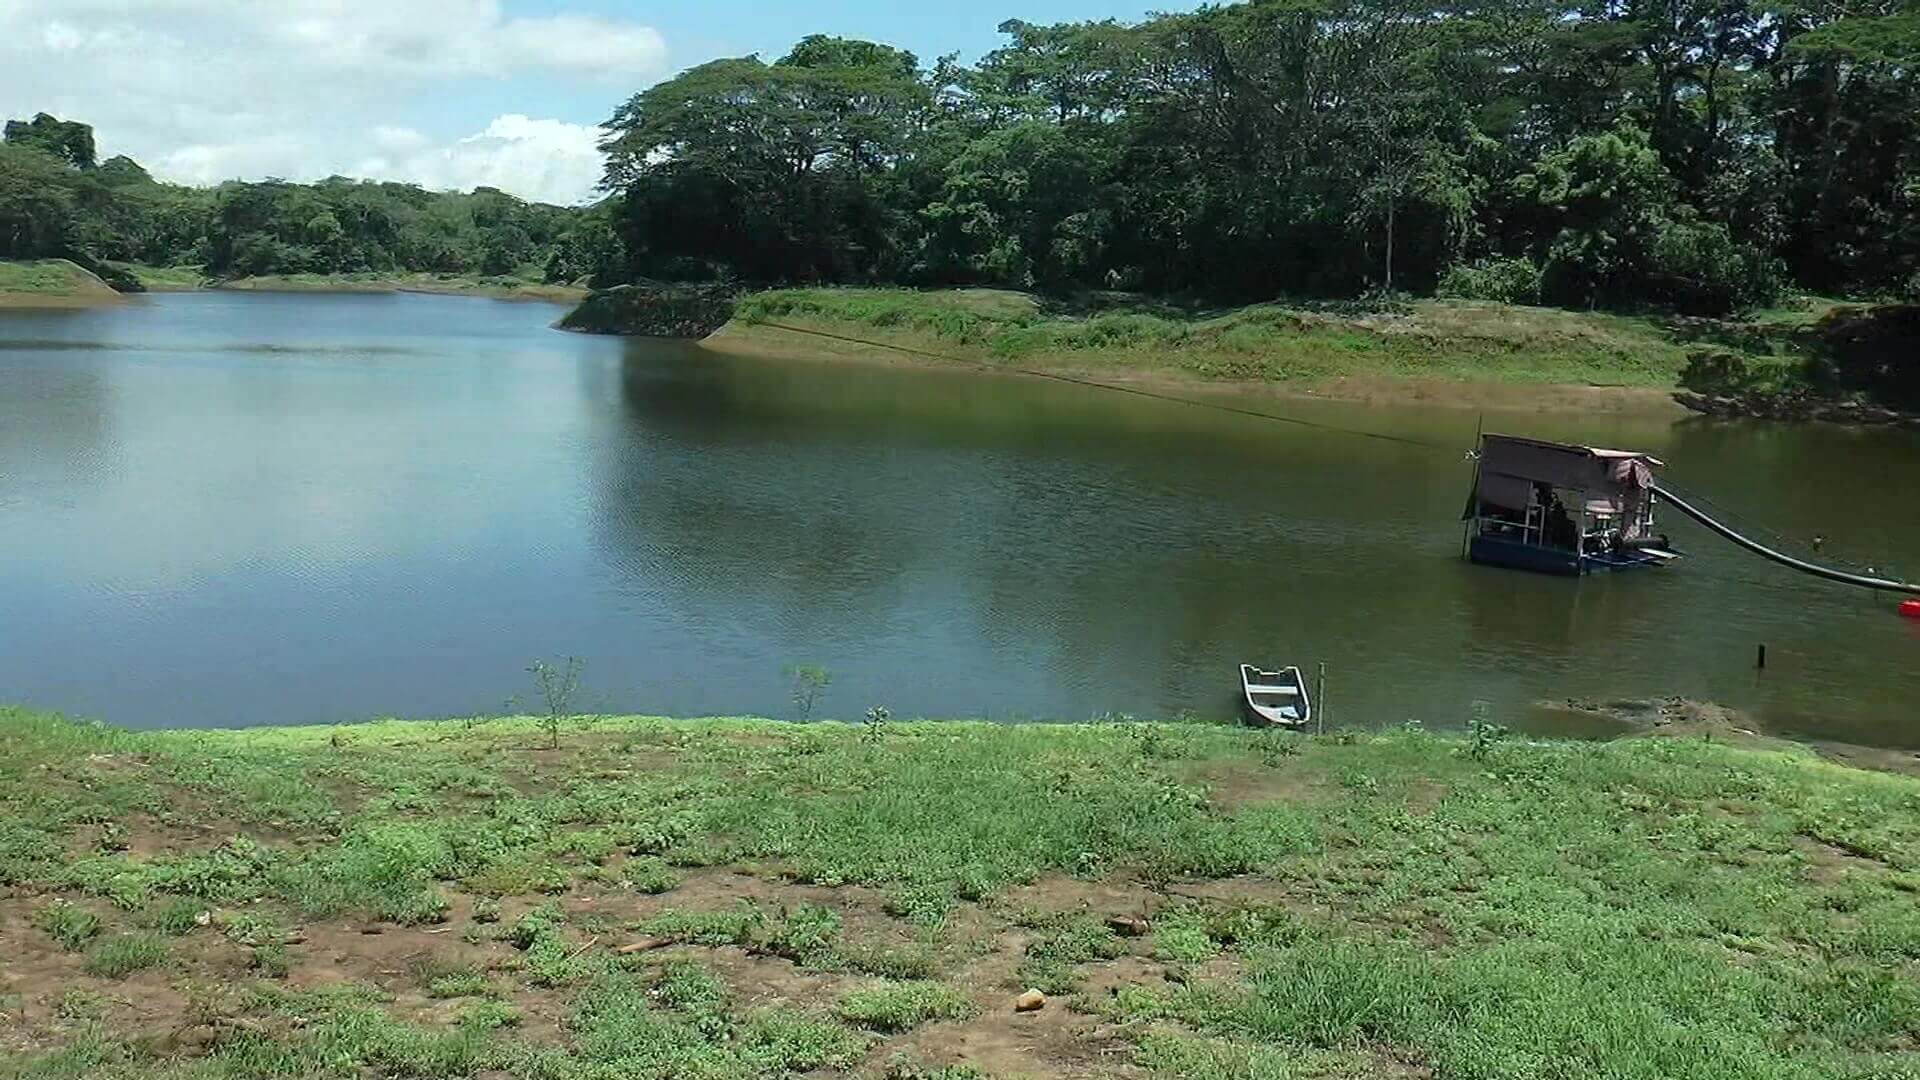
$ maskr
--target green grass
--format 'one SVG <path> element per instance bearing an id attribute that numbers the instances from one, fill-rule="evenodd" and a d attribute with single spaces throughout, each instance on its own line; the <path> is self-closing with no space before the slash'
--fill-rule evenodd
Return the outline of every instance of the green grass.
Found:
<path id="1" fill-rule="evenodd" d="M 106 978 L 117 978 L 161 964 L 167 959 L 168 947 L 164 938 L 148 932 L 132 932 L 104 939 L 88 951 L 84 966 L 87 973 Z"/>
<path id="2" fill-rule="evenodd" d="M 176 897 L 155 902 L 142 911 L 139 922 L 144 927 L 169 936 L 184 936 L 200 926 L 203 915 L 211 922 L 211 914 L 201 902 L 186 897 Z"/>
<path id="3" fill-rule="evenodd" d="M 64 900 L 55 900 L 39 912 L 35 920 L 36 925 L 63 948 L 69 951 L 79 951 L 101 931 L 101 919 L 94 912 Z"/>
<path id="4" fill-rule="evenodd" d="M 1119 939 L 1097 916 L 1081 913 L 1025 920 L 1034 933 L 1026 948 L 1026 954 L 1016 973 L 1022 985 L 1040 990 L 1048 994 L 1065 994 L 1079 986 L 1078 966 L 1095 961 L 1116 958 L 1124 951 Z"/>
<path id="5" fill-rule="evenodd" d="M 777 1076 L 887 1061 L 891 1033 L 1042 982 L 1053 994 L 1089 988 L 1096 973 L 1142 972 L 1120 987 L 1047 1004 L 1106 1013 L 1138 1066 L 1156 1075 L 1521 1077 L 1842 1078 L 1914 1076 L 1920 1053 L 1920 780 L 1848 769 L 1803 753 L 1676 739 L 1472 745 L 1421 731 L 1295 737 L 1277 754 L 1267 734 L 1192 724 L 1025 726 L 891 722 L 871 738 L 856 725 L 598 718 L 571 724 L 553 755 L 533 719 L 141 734 L 0 709 L 0 917 L 28 920 L 49 956 L 81 909 L 97 918 L 82 971 L 32 987 L 48 1014 L 68 994 L 104 1019 L 43 1029 L 33 1054 L 0 1064 L 0 1077 L 325 1076 Z M 498 995 L 449 1005 L 440 1022 L 411 1024 L 385 994 L 358 987 L 300 992 L 302 966 L 380 927 L 450 951 L 414 974 L 408 996 Z M 225 1034 L 184 1060 L 163 1059 L 111 980 L 151 966 L 181 995 L 214 985 Z M 498 923 L 434 926 L 491 869 L 535 864 L 566 872 L 567 893 L 497 901 Z M 658 899 L 628 886 L 621 868 L 649 858 L 684 880 Z M 1151 936 L 1116 940 L 1104 920 L 1145 907 Z M 101 822 L 125 822 L 134 850 L 97 851 Z M 807 990 L 769 1001 L 768 972 Z M 677 943 L 628 954 L 614 948 L 645 935 Z M 989 983 L 972 974 L 990 953 L 1005 958 Z M 296 940 L 319 927 L 324 949 Z"/>
<path id="6" fill-rule="evenodd" d="M 113 296 L 111 289 L 75 264 L 65 259 L 44 259 L 40 260 L 14 261 L 0 260 L 0 297 L 40 298 L 53 299 L 92 295 Z"/>
<path id="7" fill-rule="evenodd" d="M 504 1002 L 493 1000 L 482 1000 L 473 1003 L 461 1011 L 456 1020 L 461 1027 L 477 1031 L 491 1031 L 518 1026 L 522 1018 L 518 1010 Z"/>
<path id="8" fill-rule="evenodd" d="M 658 857 L 642 856 L 627 861 L 621 868 L 622 880 L 637 891 L 651 895 L 656 895 L 672 890 L 680 883 L 682 877 Z"/>
<path id="9" fill-rule="evenodd" d="M 1652 319 L 1464 301 L 1425 301 L 1377 312 L 1333 312 L 1269 304 L 1216 313 L 1187 314 L 1146 305 L 1084 314 L 1050 313 L 1028 296 L 982 290 L 927 292 L 893 289 L 785 289 L 751 295 L 740 300 L 730 332 L 779 341 L 770 323 L 789 324 L 1007 365 L 1155 371 L 1208 379 L 1284 381 L 1355 375 L 1530 383 L 1672 387 L 1688 348 L 1672 340 Z M 837 343 L 809 338 L 792 347 L 831 352 Z"/>
<path id="10" fill-rule="evenodd" d="M 157 291 L 183 291 L 201 288 L 206 282 L 204 268 L 197 266 L 158 267 L 135 264 L 118 264 L 125 266 L 146 289 Z"/>
<path id="11" fill-rule="evenodd" d="M 930 980 L 887 984 L 851 991 L 839 1000 L 837 1012 L 844 1019 L 882 1032 L 903 1032 L 933 1020 L 958 1020 L 972 1016 L 976 1010 L 964 993 L 953 987 Z"/>
<path id="12" fill-rule="evenodd" d="M 475 968 L 468 967 L 436 974 L 426 981 L 426 990 L 429 997 L 440 998 L 481 997 L 490 995 L 494 990 L 492 982 L 486 974 Z"/>

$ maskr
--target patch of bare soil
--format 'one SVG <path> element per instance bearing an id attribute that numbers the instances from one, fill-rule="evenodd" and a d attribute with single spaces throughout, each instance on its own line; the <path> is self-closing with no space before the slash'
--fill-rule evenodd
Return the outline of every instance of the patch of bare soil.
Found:
<path id="1" fill-rule="evenodd" d="M 506 957 L 504 945 L 487 949 L 462 943 L 450 927 L 407 927 L 329 922 L 308 924 L 293 934 L 295 941 L 288 949 L 293 966 L 286 983 L 298 989 L 316 989 L 330 986 L 354 984 L 374 986 L 394 994 L 419 983 L 418 971 L 427 964 L 450 966 L 469 963 L 488 966 Z"/>
<path id="2" fill-rule="evenodd" d="M 1806 860 L 1809 878 L 1818 883 L 1833 884 L 1863 875 L 1882 876 L 1890 872 L 1890 867 L 1870 855 L 1843 846 L 1804 835 L 1794 837 L 1794 847 Z"/>
<path id="3" fill-rule="evenodd" d="M 1290 384 L 1263 384 L 1276 396 L 1306 398 L 1371 405 L 1417 404 L 1441 408 L 1590 413 L 1641 416 L 1680 416 L 1686 411 L 1672 401 L 1669 390 L 1644 387 L 1489 382 L 1379 375 L 1352 375 L 1316 381 L 1303 387 Z"/>
<path id="4" fill-rule="evenodd" d="M 170 941 L 168 963 L 113 979 L 87 974 L 84 953 L 64 951 L 34 925 L 33 916 L 51 898 L 22 896 L 0 899 L 0 1057 L 54 1048 L 81 1026 L 96 1023 L 121 1034 L 165 1041 L 198 1024 L 204 1007 L 196 1001 L 197 988 L 219 986 L 246 976 L 248 953 L 211 930 Z M 105 906 L 79 900 L 80 905 L 108 915 Z"/>
<path id="5" fill-rule="evenodd" d="M 1920 753 L 1907 749 L 1880 748 L 1817 740 L 1808 744 L 1825 759 L 1855 768 L 1920 777 Z"/>
<path id="6" fill-rule="evenodd" d="M 611 886 L 580 886 L 558 900 L 569 918 L 597 916 L 622 922 L 642 922 L 667 910 L 694 911 L 732 910 L 748 904 L 772 914 L 807 902 L 835 910 L 846 930 L 853 933 L 894 925 L 881 909 L 885 899 L 881 891 L 857 886 L 826 887 L 779 880 L 766 869 L 726 868 L 692 868 L 681 871 L 681 883 L 666 892 L 651 895 Z"/>
<path id="7" fill-rule="evenodd" d="M 1187 779 L 1206 786 L 1211 804 L 1223 810 L 1231 811 L 1251 806 L 1285 802 L 1312 802 L 1322 798 L 1329 792 L 1323 778 L 1313 775 L 1292 760 L 1283 760 L 1280 764 L 1269 765 L 1247 760 L 1217 760 L 1198 763 L 1186 771 Z"/>
<path id="8" fill-rule="evenodd" d="M 930 1023 L 900 1038 L 883 1043 L 869 1057 L 876 1066 L 899 1054 L 933 1067 L 960 1064 L 972 1066 L 996 1078 L 1032 1077 L 1109 1078 L 1144 1076 L 1144 1072 L 1131 1064 L 1132 1046 L 1112 1024 L 1071 1009 L 1057 999 L 1032 1012 L 1014 1012 L 1012 993 L 1003 993 L 981 1002 L 984 1011 L 970 1020 Z"/>
<path id="9" fill-rule="evenodd" d="M 1744 748 L 1790 752 L 1812 751 L 1826 760 L 1854 768 L 1920 777 L 1920 751 L 1903 748 L 1885 748 L 1825 740 L 1795 740 L 1770 734 L 1757 720 L 1733 708 L 1681 698 L 1612 700 L 1574 699 L 1551 702 L 1536 702 L 1534 707 L 1544 713 L 1601 726 L 1590 730 L 1625 731 L 1624 738 L 1671 738 L 1707 740 Z"/>
<path id="10" fill-rule="evenodd" d="M 1536 702 L 1534 707 L 1544 713 L 1557 714 L 1571 721 L 1588 721 L 1596 731 L 1605 730 L 1624 732 L 1623 738 L 1660 738 L 1708 740 L 1751 749 L 1795 750 L 1800 744 L 1767 735 L 1752 718 L 1730 707 L 1677 697 L 1646 699 L 1571 699 Z"/>
<path id="11" fill-rule="evenodd" d="M 871 977 L 809 970 L 783 958 L 757 954 L 735 946 L 709 948 L 691 945 L 678 945 L 648 953 L 649 961 L 663 963 L 675 959 L 694 959 L 713 970 L 733 991 L 737 1000 L 749 1008 L 777 1005 L 816 1009 L 828 1008 L 846 991 L 874 981 Z"/>
<path id="12" fill-rule="evenodd" d="M 1150 918 L 1166 900 L 1163 893 L 1141 883 L 1112 879 L 1087 880 L 1060 875 L 1046 875 L 1031 883 L 1008 891 L 995 901 L 995 905 L 1010 912 L 1030 911 L 1051 912 L 1090 912 L 1105 916 L 1130 915 Z"/>
<path id="13" fill-rule="evenodd" d="M 1168 888 L 1171 894 L 1189 899 L 1228 905 L 1277 907 L 1304 914 L 1325 914 L 1324 909 L 1315 904 L 1292 883 L 1251 876 L 1236 877 L 1185 883 Z"/>
<path id="14" fill-rule="evenodd" d="M 1367 1075 L 1375 1080 L 1428 1080 L 1434 1075 L 1430 1067 L 1409 1056 L 1404 1056 L 1389 1050 L 1374 1049 L 1367 1052 L 1372 1062 Z"/>
<path id="15" fill-rule="evenodd" d="M 1427 779 L 1418 779 L 1411 784 L 1408 793 L 1407 803 L 1409 813 L 1417 817 L 1429 816 L 1437 809 L 1446 796 L 1448 790 L 1446 785 Z"/>

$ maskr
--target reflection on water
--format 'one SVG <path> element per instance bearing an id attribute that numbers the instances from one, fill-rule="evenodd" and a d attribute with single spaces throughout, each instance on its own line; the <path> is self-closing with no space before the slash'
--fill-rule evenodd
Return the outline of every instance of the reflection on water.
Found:
<path id="1" fill-rule="evenodd" d="M 1477 705 L 1519 722 L 1538 698 L 1681 694 L 1727 700 L 1801 733 L 1908 743 L 1920 642 L 1885 602 L 1783 574 L 1675 520 L 1669 531 L 1696 556 L 1672 571 L 1575 582 L 1474 567 L 1459 560 L 1462 456 L 1068 386 L 941 371 L 778 363 L 717 356 L 689 346 L 577 337 L 546 330 L 552 309 L 441 297 L 177 295 L 118 310 L 0 319 L 0 696 L 137 725 L 267 723 L 498 709 L 526 689 L 521 671 L 533 656 L 582 655 L 595 707 L 686 713 L 783 713 L 782 664 L 822 663 L 835 675 L 820 712 L 1055 718 L 1227 711 L 1240 659 L 1329 663 L 1333 722 L 1458 726 Z M 1611 418 L 1487 416 L 1486 427 L 1644 448 L 1670 459 L 1674 478 L 1784 532 L 1825 533 L 1840 554 L 1920 565 L 1920 509 L 1902 501 L 1920 452 L 1913 434 Z M 1479 418 L 1458 411 L 1287 404 L 1314 419 L 1467 448 Z M 1773 659 L 1763 676 L 1750 663 L 1761 640 Z"/>

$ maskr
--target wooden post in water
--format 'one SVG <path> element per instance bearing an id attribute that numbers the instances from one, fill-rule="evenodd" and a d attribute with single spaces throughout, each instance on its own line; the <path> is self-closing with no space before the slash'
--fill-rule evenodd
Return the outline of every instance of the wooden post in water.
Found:
<path id="1" fill-rule="evenodd" d="M 1315 712 L 1317 727 L 1317 733 L 1324 734 L 1325 728 L 1326 702 L 1325 694 L 1326 690 L 1326 664 L 1323 660 L 1318 665 L 1315 698 L 1317 705 Z"/>
<path id="2" fill-rule="evenodd" d="M 1765 670 L 1767 662 L 1767 647 L 1763 642 L 1757 646 L 1756 663 L 1757 670 Z"/>

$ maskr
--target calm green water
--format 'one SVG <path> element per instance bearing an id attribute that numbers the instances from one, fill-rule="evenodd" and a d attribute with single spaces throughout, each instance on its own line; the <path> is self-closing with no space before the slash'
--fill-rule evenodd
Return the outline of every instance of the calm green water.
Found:
<path id="1" fill-rule="evenodd" d="M 1459 725 L 1478 707 L 1517 720 L 1540 698 L 1691 695 L 1743 706 L 1789 733 L 1919 745 L 1920 628 L 1893 615 L 1894 601 L 1788 575 L 1674 517 L 1668 529 L 1693 558 L 1668 571 L 1577 582 L 1475 567 L 1458 559 L 1473 413 L 1265 403 L 1312 419 L 1447 444 L 1447 453 L 1060 385 L 953 372 L 777 363 L 718 357 L 686 346 L 566 335 L 546 329 L 554 308 L 445 297 L 185 294 L 98 312 L 0 313 L 0 698 L 138 726 L 270 724 L 497 711 L 532 691 L 523 669 L 536 656 L 585 657 L 583 708 L 695 714 L 792 714 L 781 666 L 815 662 L 834 672 L 818 713 L 853 717 L 877 702 L 902 715 L 1083 719 L 1102 714 L 1228 713 L 1237 661 L 1328 663 L 1334 723 Z M 1790 536 L 1826 534 L 1833 552 L 1920 574 L 1920 439 L 1909 433 L 1490 414 L 1489 429 L 1644 448 L 1668 459 L 1670 477 Z M 1751 661 L 1759 642 L 1772 651 L 1764 674 Z"/>

